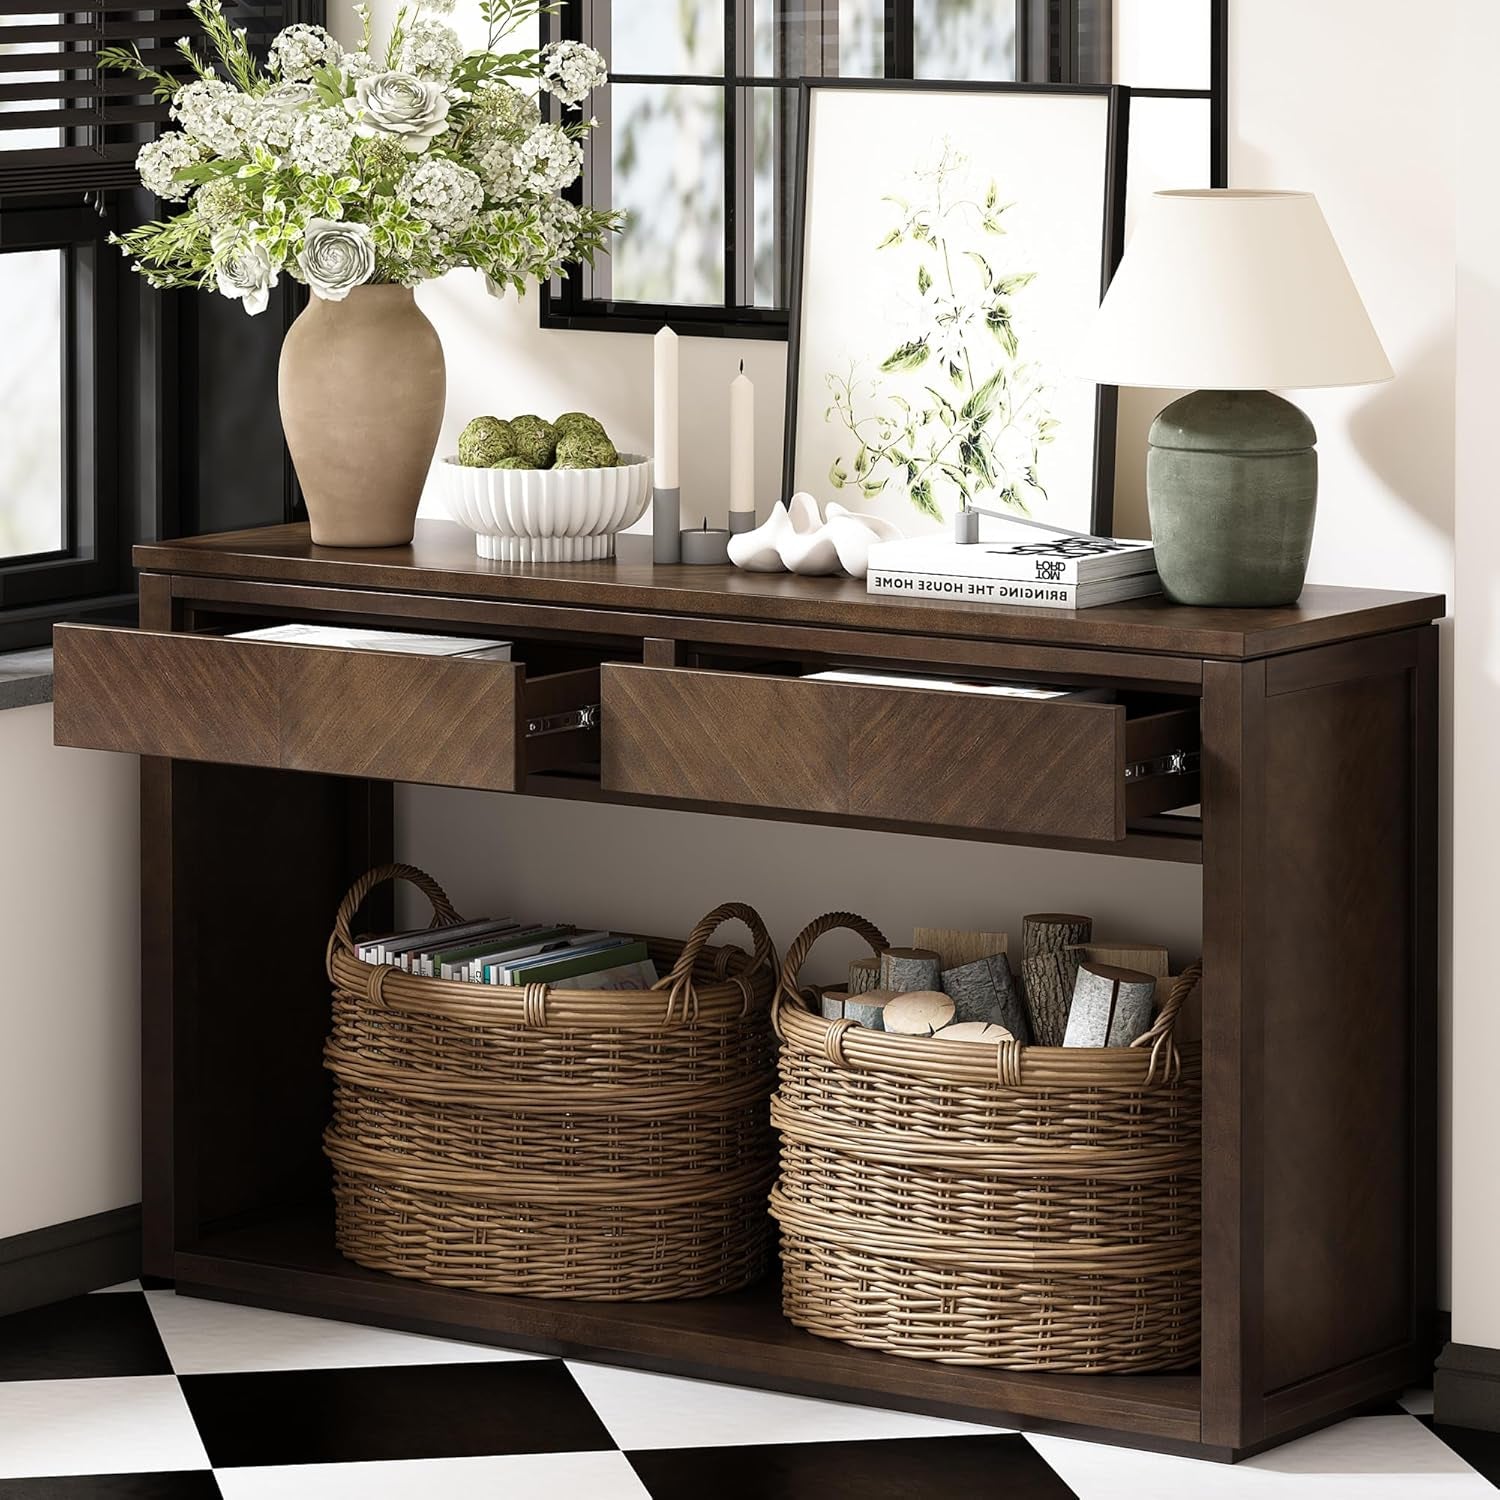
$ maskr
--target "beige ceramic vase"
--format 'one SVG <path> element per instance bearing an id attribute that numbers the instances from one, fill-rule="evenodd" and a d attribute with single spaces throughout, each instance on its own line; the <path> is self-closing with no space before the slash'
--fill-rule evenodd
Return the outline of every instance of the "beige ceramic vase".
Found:
<path id="1" fill-rule="evenodd" d="M 286 440 L 306 502 L 314 544 L 338 547 L 403 546 L 412 540 L 417 509 L 438 438 L 446 394 L 445 362 L 436 330 L 416 305 L 411 288 L 381 284 L 355 287 L 342 302 L 313 297 L 286 334 L 279 365 L 279 402 Z"/>

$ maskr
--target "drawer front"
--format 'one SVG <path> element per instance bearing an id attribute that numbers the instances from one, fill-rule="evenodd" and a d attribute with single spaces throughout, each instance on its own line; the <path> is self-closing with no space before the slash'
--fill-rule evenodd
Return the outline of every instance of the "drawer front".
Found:
<path id="1" fill-rule="evenodd" d="M 161 635 L 121 628 L 61 625 L 54 630 L 54 740 L 59 745 L 275 768 L 279 758 L 278 670 L 275 658 L 244 644 L 203 637 Z"/>
<path id="2" fill-rule="evenodd" d="M 1042 702 L 610 663 L 602 671 L 603 786 L 618 792 L 1069 838 L 1114 841 L 1125 835 L 1126 714 L 1122 705 Z"/>
<path id="3" fill-rule="evenodd" d="M 548 713 L 597 701 L 597 672 L 572 672 L 528 682 L 521 663 L 375 653 L 93 626 L 59 626 L 55 632 L 54 738 L 59 744 L 177 758 L 495 790 L 517 790 L 528 769 L 527 707 L 532 695 L 544 701 Z M 538 738 L 538 759 L 554 765 L 585 748 L 586 731 Z"/>

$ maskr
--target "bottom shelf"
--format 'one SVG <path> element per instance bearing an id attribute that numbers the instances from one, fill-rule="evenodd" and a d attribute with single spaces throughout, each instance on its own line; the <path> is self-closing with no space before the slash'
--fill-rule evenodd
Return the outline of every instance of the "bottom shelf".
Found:
<path id="1" fill-rule="evenodd" d="M 666 1373 L 758 1386 L 806 1395 L 894 1407 L 978 1422 L 1096 1436 L 1153 1448 L 1219 1457 L 1200 1446 L 1199 1380 L 1196 1375 L 1088 1376 L 1021 1373 L 909 1360 L 818 1338 L 792 1327 L 781 1317 L 778 1288 L 771 1282 L 732 1296 L 663 1303 L 592 1303 L 506 1297 L 437 1287 L 362 1269 L 337 1254 L 328 1218 L 308 1211 L 210 1235 L 174 1258 L 178 1290 L 187 1293 L 557 1355 L 583 1357 Z"/>

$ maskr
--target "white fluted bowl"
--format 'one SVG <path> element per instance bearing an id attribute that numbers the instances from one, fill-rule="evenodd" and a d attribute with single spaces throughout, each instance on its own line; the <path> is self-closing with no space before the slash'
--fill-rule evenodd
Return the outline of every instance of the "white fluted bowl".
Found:
<path id="1" fill-rule="evenodd" d="M 632 525 L 644 511 L 650 491 L 650 462 L 640 455 L 622 454 L 619 465 L 604 468 L 498 469 L 462 466 L 456 456 L 445 456 L 439 466 L 441 490 L 451 517 L 476 532 L 476 551 L 481 558 L 505 561 L 584 561 L 612 556 L 614 534 Z"/>

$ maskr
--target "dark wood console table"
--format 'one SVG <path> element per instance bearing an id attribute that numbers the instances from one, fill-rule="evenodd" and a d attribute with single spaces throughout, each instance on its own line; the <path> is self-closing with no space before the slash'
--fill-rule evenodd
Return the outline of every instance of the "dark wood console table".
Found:
<path id="1" fill-rule="evenodd" d="M 1391 1394 L 1429 1369 L 1434 1276 L 1437 747 L 1437 597 L 1311 587 L 1295 609 L 1214 612 L 1147 601 L 1077 613 L 868 597 L 859 583 L 707 569 L 480 562 L 465 531 L 424 522 L 411 549 L 345 552 L 311 547 L 304 527 L 282 527 L 141 547 L 141 628 L 59 627 L 56 642 L 56 740 L 142 755 L 145 1265 L 194 1294 L 695 1375 L 1231 1459 Z M 322 954 L 336 903 L 353 877 L 391 856 L 393 781 L 845 824 L 1198 863 L 1203 866 L 1204 1291 L 1202 1371 L 1173 1376 L 1073 1377 L 938 1365 L 866 1352 L 803 1334 L 781 1320 L 775 1288 L 696 1302 L 624 1305 L 531 1301 L 442 1289 L 361 1270 L 335 1254 L 321 1134 L 329 1101 L 320 1055 L 330 1007 Z M 280 620 L 316 620 L 499 635 L 516 641 L 514 662 L 457 661 L 228 640 L 228 632 Z M 800 681 L 814 667 L 872 664 L 1110 687 L 1113 702 L 1032 703 Z"/>

